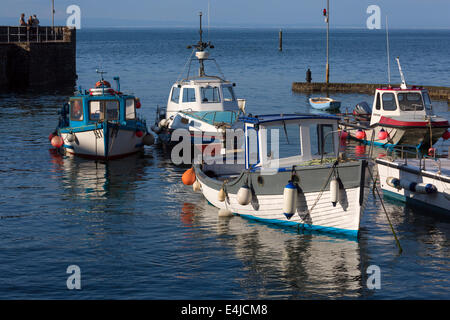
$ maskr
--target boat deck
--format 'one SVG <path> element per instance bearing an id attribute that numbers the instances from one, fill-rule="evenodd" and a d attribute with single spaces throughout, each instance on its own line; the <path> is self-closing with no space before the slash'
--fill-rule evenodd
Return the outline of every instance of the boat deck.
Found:
<path id="1" fill-rule="evenodd" d="M 408 167 L 417 170 L 421 169 L 420 171 L 443 177 L 450 178 L 450 159 L 446 158 L 438 158 L 437 160 L 429 158 L 421 161 L 418 159 L 408 159 L 405 166 L 405 159 L 398 159 L 391 161 L 400 167 Z"/>

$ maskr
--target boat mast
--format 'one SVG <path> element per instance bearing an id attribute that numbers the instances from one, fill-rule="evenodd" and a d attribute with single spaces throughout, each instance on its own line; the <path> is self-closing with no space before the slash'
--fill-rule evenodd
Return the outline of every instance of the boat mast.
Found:
<path id="1" fill-rule="evenodd" d="M 197 46 L 197 49 L 202 52 L 203 51 L 207 48 L 203 42 L 202 37 L 203 30 L 202 32 L 202 12 L 200 12 L 199 15 L 200 23 L 200 27 L 199 32 L 200 38 L 199 42 Z M 205 76 L 205 73 L 203 59 L 199 59 L 199 65 L 200 63 L 199 72 L 199 76 L 201 77 Z"/>
<path id="2" fill-rule="evenodd" d="M 401 89 L 407 89 L 407 87 L 404 75 L 401 68 L 399 57 L 397 57 L 396 60 L 398 65 L 399 71 L 401 78 L 402 82 L 400 86 Z"/>

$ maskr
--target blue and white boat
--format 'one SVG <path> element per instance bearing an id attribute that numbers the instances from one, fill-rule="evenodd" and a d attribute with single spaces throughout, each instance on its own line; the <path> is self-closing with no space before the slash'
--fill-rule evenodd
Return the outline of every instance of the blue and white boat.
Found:
<path id="1" fill-rule="evenodd" d="M 96 71 L 102 74 L 101 80 L 97 82 L 95 88 L 82 92 L 81 88 L 74 96 L 70 97 L 69 102 L 64 104 L 60 112 L 59 124 L 49 138 L 53 146 L 60 149 L 64 154 L 75 155 L 88 158 L 104 160 L 119 158 L 142 151 L 144 146 L 153 144 L 154 138 L 147 128 L 146 121 L 140 118 L 136 111 L 141 105 L 139 99 L 134 96 L 120 92 L 120 84 L 118 76 L 114 78 L 117 84 L 116 90 L 112 88 L 109 82 L 103 79 L 103 72 Z"/>
<path id="2" fill-rule="evenodd" d="M 231 161 L 222 155 L 193 166 L 194 175 L 193 179 L 187 178 L 193 175 L 192 169 L 186 172 L 185 184 L 192 184 L 194 191 L 201 191 L 209 203 L 220 209 L 219 215 L 238 215 L 245 218 L 306 230 L 340 234 L 356 238 L 359 231 L 361 218 L 367 197 L 367 182 L 368 164 L 366 160 L 345 160 L 338 156 L 339 141 L 338 136 L 338 118 L 330 115 L 298 114 L 285 114 L 283 115 L 264 115 L 256 117 L 247 116 L 239 119 L 244 123 L 244 153 L 234 156 L 242 161 Z"/>
<path id="3" fill-rule="evenodd" d="M 341 103 L 342 102 L 326 97 L 316 97 L 314 98 L 310 98 L 309 101 L 310 105 L 315 109 L 322 110 L 335 110 L 340 109 Z"/>

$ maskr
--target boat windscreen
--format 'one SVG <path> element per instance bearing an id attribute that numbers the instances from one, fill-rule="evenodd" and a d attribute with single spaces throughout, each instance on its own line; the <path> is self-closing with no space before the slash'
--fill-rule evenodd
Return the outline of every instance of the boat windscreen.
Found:
<path id="1" fill-rule="evenodd" d="M 189 115 L 198 119 L 202 121 L 204 121 L 212 125 L 223 123 L 232 124 L 236 121 L 237 117 L 237 113 L 233 111 L 200 111 L 196 112 L 193 112 L 189 113 Z"/>
<path id="2" fill-rule="evenodd" d="M 403 111 L 418 111 L 423 110 L 423 104 L 421 95 L 418 93 L 399 93 L 397 96 L 400 108 Z"/>

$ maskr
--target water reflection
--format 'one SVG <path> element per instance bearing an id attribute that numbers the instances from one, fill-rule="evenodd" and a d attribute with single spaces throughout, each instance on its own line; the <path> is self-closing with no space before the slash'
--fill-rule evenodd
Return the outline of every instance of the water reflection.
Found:
<path id="1" fill-rule="evenodd" d="M 362 280 L 360 244 L 356 241 L 352 241 L 319 234 L 300 234 L 290 229 L 281 228 L 246 220 L 239 217 L 225 218 L 219 218 L 217 209 L 213 207 L 204 200 L 197 204 L 189 203 L 183 203 L 181 218 L 185 226 L 208 227 L 211 231 L 216 232 L 223 246 L 231 247 L 237 257 L 242 264 L 246 275 L 238 281 L 246 298 L 255 299 L 290 297 L 295 298 L 304 298 L 321 296 L 326 297 L 360 297 L 363 286 Z"/>
<path id="2" fill-rule="evenodd" d="M 85 199 L 96 200 L 111 198 L 133 200 L 135 194 L 132 191 L 138 188 L 139 181 L 145 180 L 145 167 L 151 164 L 153 158 L 141 154 L 133 155 L 122 159 L 103 162 L 98 162 L 70 156 L 62 156 L 51 150 L 51 161 L 54 166 L 54 170 L 62 171 L 61 183 L 63 187 L 64 193 L 68 200 Z"/>

